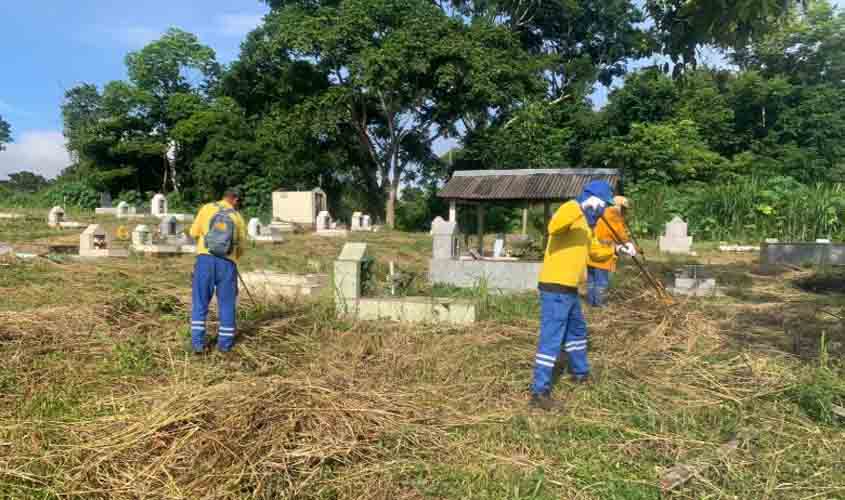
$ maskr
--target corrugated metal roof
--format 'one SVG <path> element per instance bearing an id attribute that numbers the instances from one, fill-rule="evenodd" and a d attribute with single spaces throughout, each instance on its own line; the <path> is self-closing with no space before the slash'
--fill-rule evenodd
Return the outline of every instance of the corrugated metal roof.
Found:
<path id="1" fill-rule="evenodd" d="M 526 170 L 490 170 L 456 171 L 451 179 L 437 195 L 442 198 L 460 200 L 563 200 L 573 198 L 579 195 L 587 183 L 594 180 L 606 180 L 617 192 L 621 182 L 621 173 L 615 169 L 528 169 Z"/>

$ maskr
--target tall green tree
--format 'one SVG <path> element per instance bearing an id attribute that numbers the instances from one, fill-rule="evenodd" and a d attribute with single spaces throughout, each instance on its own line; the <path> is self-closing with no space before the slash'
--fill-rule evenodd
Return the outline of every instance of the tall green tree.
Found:
<path id="1" fill-rule="evenodd" d="M 11 128 L 8 122 L 6 122 L 0 115 L 0 151 L 5 150 L 5 145 L 11 142 Z"/>
<path id="2" fill-rule="evenodd" d="M 511 32 L 503 28 L 483 23 L 467 25 L 460 19 L 449 16 L 429 0 L 343 0 L 329 3 L 296 2 L 282 5 L 267 22 L 282 22 L 279 43 L 293 48 L 297 59 L 311 61 L 328 73 L 331 87 L 319 97 L 320 107 L 342 111 L 338 123 L 350 124 L 360 146 L 368 155 L 365 185 L 377 184 L 382 194 L 387 225 L 393 228 L 398 187 L 413 166 L 430 156 L 431 145 L 437 138 L 455 134 L 459 122 L 471 123 L 471 117 L 487 110 L 512 105 L 513 95 L 524 95 L 532 79 L 530 61 Z"/>

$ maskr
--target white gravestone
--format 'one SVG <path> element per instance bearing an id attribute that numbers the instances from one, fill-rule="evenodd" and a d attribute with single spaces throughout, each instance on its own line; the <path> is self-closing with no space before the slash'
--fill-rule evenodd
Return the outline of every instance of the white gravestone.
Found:
<path id="1" fill-rule="evenodd" d="M 58 206 L 54 206 L 50 211 L 48 215 L 48 225 L 51 227 L 56 228 L 60 227 L 62 222 L 64 222 L 65 212 L 62 207 Z"/>
<path id="2" fill-rule="evenodd" d="M 499 258 L 504 257 L 505 240 L 503 235 L 499 235 L 494 243 L 493 256 L 495 258 Z"/>
<path id="3" fill-rule="evenodd" d="M 440 260 L 457 259 L 459 256 L 459 234 L 457 222 L 453 222 L 445 221 L 442 217 L 438 217 L 432 222 L 431 233 L 433 237 L 433 259 Z"/>
<path id="4" fill-rule="evenodd" d="M 363 214 L 360 212 L 354 212 L 352 216 L 350 226 L 350 230 L 355 231 L 361 231 L 363 228 Z"/>
<path id="5" fill-rule="evenodd" d="M 316 225 L 317 231 L 326 231 L 331 229 L 331 225 L 332 221 L 331 217 L 328 211 L 321 211 L 318 215 L 316 221 Z"/>
<path id="6" fill-rule="evenodd" d="M 135 227 L 132 233 L 132 246 L 138 248 L 151 244 L 151 232 L 149 227 L 145 225 L 139 225 Z"/>
<path id="7" fill-rule="evenodd" d="M 253 218 L 249 220 L 248 227 L 248 233 L 249 239 L 254 240 L 263 235 L 262 234 L 263 226 L 258 218 Z"/>
<path id="8" fill-rule="evenodd" d="M 167 198 L 162 194 L 158 193 L 152 198 L 151 205 L 151 214 L 156 217 L 161 217 L 165 216 L 168 212 Z"/>
<path id="9" fill-rule="evenodd" d="M 362 220 L 362 227 L 363 229 L 368 231 L 372 229 L 372 223 L 371 216 L 369 215 L 363 215 Z"/>
<path id="10" fill-rule="evenodd" d="M 665 235 L 660 237 L 659 242 L 659 248 L 661 252 L 673 254 L 680 254 L 687 255 L 691 253 L 693 238 L 687 235 L 688 225 L 681 218 L 676 216 L 666 226 L 666 231 Z"/>
<path id="11" fill-rule="evenodd" d="M 103 227 L 95 224 L 87 227 L 80 237 L 80 249 L 79 253 L 80 257 L 124 257 L 128 256 L 128 252 L 124 250 L 113 249 L 111 236 L 107 233 Z"/>

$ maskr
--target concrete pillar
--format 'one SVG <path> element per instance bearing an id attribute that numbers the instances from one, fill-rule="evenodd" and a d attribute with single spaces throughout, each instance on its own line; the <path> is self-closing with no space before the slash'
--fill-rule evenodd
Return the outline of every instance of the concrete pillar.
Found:
<path id="1" fill-rule="evenodd" d="M 544 249 L 547 246 L 549 237 L 548 228 L 549 223 L 551 218 L 551 206 L 549 201 L 544 201 L 543 205 L 544 209 L 543 237 L 543 245 Z"/>
<path id="2" fill-rule="evenodd" d="M 528 204 L 523 208 L 522 215 L 522 234 L 523 236 L 527 236 L 528 225 L 529 209 L 530 205 Z"/>
<path id="3" fill-rule="evenodd" d="M 483 254 L 484 232 L 484 228 L 485 208 L 483 204 L 479 203 L 477 206 L 477 215 L 478 237 L 478 250 L 479 254 Z"/>
<path id="4" fill-rule="evenodd" d="M 452 223 L 457 222 L 457 204 L 455 200 L 451 200 L 450 202 L 449 211 L 449 217 L 448 222 Z"/>

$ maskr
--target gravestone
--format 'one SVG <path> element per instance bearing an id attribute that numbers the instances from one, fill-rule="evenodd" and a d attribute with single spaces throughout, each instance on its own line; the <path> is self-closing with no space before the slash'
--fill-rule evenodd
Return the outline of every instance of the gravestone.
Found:
<path id="1" fill-rule="evenodd" d="M 363 264 L 367 257 L 367 244 L 363 243 L 347 243 L 343 248 L 341 253 L 335 262 L 334 269 L 334 275 L 337 307 L 343 310 L 348 310 L 349 305 L 354 305 L 354 301 L 360 298 L 362 293 L 363 268 Z"/>
<path id="2" fill-rule="evenodd" d="M 362 220 L 362 227 L 363 229 L 368 231 L 372 229 L 372 220 L 370 215 L 363 215 Z"/>
<path id="3" fill-rule="evenodd" d="M 62 222 L 64 222 L 65 212 L 62 207 L 58 206 L 54 206 L 50 211 L 48 215 L 48 225 L 55 228 L 60 227 Z"/>
<path id="4" fill-rule="evenodd" d="M 499 258 L 504 257 L 505 241 L 505 236 L 502 234 L 498 234 L 494 243 L 493 254 L 493 258 Z"/>
<path id="5" fill-rule="evenodd" d="M 181 226 L 175 217 L 169 216 L 165 216 L 162 220 L 159 226 L 159 233 L 162 238 L 166 239 L 170 239 L 179 237 L 182 230 Z"/>
<path id="6" fill-rule="evenodd" d="M 321 211 L 318 215 L 316 219 L 316 227 L 317 231 L 326 231 L 331 230 L 331 226 L 332 220 L 330 215 L 328 211 Z"/>
<path id="7" fill-rule="evenodd" d="M 693 238 L 687 235 L 688 225 L 680 217 L 676 216 L 666 225 L 666 231 L 665 235 L 661 236 L 659 240 L 659 247 L 660 251 L 666 253 L 687 255 L 691 253 Z"/>
<path id="8" fill-rule="evenodd" d="M 145 225 L 139 225 L 135 227 L 132 233 L 132 243 L 133 247 L 142 247 L 151 244 L 151 232 L 149 227 Z"/>
<path id="9" fill-rule="evenodd" d="M 115 249 L 112 248 L 112 238 L 101 225 L 94 224 L 87 227 L 80 237 L 80 244 L 79 257 L 127 257 L 129 253 L 125 250 Z"/>
<path id="10" fill-rule="evenodd" d="M 102 208 L 112 208 L 112 198 L 110 194 L 110 193 L 105 192 L 107 193 L 101 193 L 100 196 L 100 205 L 98 205 Z"/>
<path id="11" fill-rule="evenodd" d="M 432 223 L 431 229 L 431 233 L 433 237 L 433 259 L 438 260 L 457 259 L 459 256 L 460 243 L 459 242 L 459 234 L 457 222 L 452 222 L 446 221 L 441 217 L 436 217 Z"/>
<path id="12" fill-rule="evenodd" d="M 151 201 L 151 214 L 156 217 L 161 217 L 165 216 L 168 212 L 168 204 L 167 199 L 164 195 L 159 193 L 154 196 Z"/>
<path id="13" fill-rule="evenodd" d="M 360 212 L 354 212 L 351 219 L 350 230 L 355 231 L 361 231 L 363 227 L 363 214 Z"/>
<path id="14" fill-rule="evenodd" d="M 253 218 L 249 220 L 248 227 L 248 238 L 254 240 L 262 236 L 263 227 L 259 218 Z"/>
<path id="15" fill-rule="evenodd" d="M 129 216 L 134 214 L 134 211 L 126 201 L 120 201 L 117 206 L 117 218 L 128 218 Z"/>

